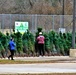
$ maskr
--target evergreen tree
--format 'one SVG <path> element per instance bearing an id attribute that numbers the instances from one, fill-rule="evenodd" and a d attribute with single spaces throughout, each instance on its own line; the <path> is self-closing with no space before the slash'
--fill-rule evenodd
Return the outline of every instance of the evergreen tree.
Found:
<path id="1" fill-rule="evenodd" d="M 23 53 L 23 49 L 22 38 L 22 34 L 19 32 L 17 32 L 16 35 L 16 47 L 19 54 Z"/>

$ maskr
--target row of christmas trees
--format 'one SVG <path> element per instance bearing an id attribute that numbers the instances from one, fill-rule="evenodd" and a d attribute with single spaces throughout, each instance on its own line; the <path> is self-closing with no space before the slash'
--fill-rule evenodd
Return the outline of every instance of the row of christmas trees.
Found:
<path id="1" fill-rule="evenodd" d="M 8 54 L 8 44 L 11 36 L 12 38 L 13 36 L 15 43 L 16 41 L 16 54 L 20 55 L 21 54 L 33 55 L 38 53 L 38 49 L 36 39 L 40 31 L 41 33 L 42 29 L 43 28 L 38 28 L 36 33 L 34 37 L 34 33 L 33 35 L 30 31 L 28 31 L 23 34 L 19 33 L 21 32 L 14 33 L 13 31 L 13 33 L 9 35 L 9 33 L 6 33 L 6 35 L 0 32 L 0 56 L 1 54 L 2 52 L 6 57 Z M 62 32 L 58 33 L 54 31 L 50 31 L 48 32 L 43 32 L 43 34 L 45 38 L 45 44 L 44 49 L 45 47 L 45 52 L 49 54 L 51 53 L 52 54 L 56 53 L 57 54 L 68 55 L 69 53 L 69 49 L 71 48 L 72 34 L 70 33 L 62 33 L 64 34 L 60 33 Z"/>

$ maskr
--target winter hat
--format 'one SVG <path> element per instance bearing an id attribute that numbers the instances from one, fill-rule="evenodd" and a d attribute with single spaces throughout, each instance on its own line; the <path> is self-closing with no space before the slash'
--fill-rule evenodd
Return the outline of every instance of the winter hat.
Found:
<path id="1" fill-rule="evenodd" d="M 42 34 L 42 32 L 39 32 L 39 34 Z"/>

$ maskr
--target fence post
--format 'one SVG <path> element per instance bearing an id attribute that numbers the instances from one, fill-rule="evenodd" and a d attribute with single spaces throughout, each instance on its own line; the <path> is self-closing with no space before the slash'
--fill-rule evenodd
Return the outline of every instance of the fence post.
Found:
<path id="1" fill-rule="evenodd" d="M 34 33 L 34 22 L 35 18 L 34 20 L 34 15 L 32 15 L 32 33 Z"/>
<path id="2" fill-rule="evenodd" d="M 37 29 L 37 13 L 35 16 L 35 33 Z"/>
<path id="3" fill-rule="evenodd" d="M 53 16 L 52 27 L 53 31 L 54 29 L 54 14 Z"/>
<path id="4" fill-rule="evenodd" d="M 2 14 L 2 31 L 4 34 L 4 14 Z"/>
<path id="5" fill-rule="evenodd" d="M 60 28 L 62 28 L 62 15 L 60 15 Z"/>
<path id="6" fill-rule="evenodd" d="M 11 32 L 11 25 L 12 27 L 11 22 L 12 22 L 11 19 L 11 13 L 10 16 L 10 34 Z"/>

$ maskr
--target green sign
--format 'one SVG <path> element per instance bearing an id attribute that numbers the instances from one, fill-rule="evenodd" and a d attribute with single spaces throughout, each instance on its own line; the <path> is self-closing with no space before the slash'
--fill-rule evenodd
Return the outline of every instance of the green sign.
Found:
<path id="1" fill-rule="evenodd" d="M 28 22 L 20 22 L 16 21 L 15 24 L 15 32 L 19 32 L 18 31 L 22 33 L 27 32 L 28 28 Z"/>

